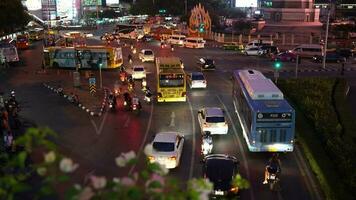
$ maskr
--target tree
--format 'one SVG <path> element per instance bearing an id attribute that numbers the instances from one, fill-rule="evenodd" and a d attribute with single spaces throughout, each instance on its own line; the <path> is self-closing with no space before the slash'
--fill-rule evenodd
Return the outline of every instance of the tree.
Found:
<path id="1" fill-rule="evenodd" d="M 0 16 L 0 32 L 3 33 L 10 33 L 23 27 L 29 22 L 29 16 L 25 11 L 25 9 L 22 4 L 20 0 L 1 0 L 0 3 L 0 11 L 1 9 Z"/>
<path id="2" fill-rule="evenodd" d="M 227 9 L 226 10 L 226 17 L 231 18 L 237 18 L 239 19 L 246 18 L 246 12 L 238 8 L 229 8 Z"/>
<path id="3" fill-rule="evenodd" d="M 240 20 L 233 23 L 233 29 L 235 33 L 240 34 L 249 34 L 251 29 L 253 28 L 251 27 L 253 27 L 251 22 L 249 21 Z"/>

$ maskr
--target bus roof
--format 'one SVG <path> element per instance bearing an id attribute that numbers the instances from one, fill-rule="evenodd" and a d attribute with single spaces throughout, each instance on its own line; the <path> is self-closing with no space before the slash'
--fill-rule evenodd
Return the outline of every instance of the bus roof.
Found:
<path id="1" fill-rule="evenodd" d="M 256 100 L 271 100 L 284 99 L 283 94 L 275 85 L 272 81 L 264 76 L 261 72 L 254 70 L 238 70 L 238 75 L 242 81 L 251 99 Z"/>
<path id="2" fill-rule="evenodd" d="M 180 58 L 176 57 L 157 57 L 156 60 L 157 64 L 159 67 L 160 68 L 181 68 L 181 62 Z"/>
<path id="3" fill-rule="evenodd" d="M 244 85 L 241 87 L 248 103 L 252 109 L 252 110 L 256 111 L 269 112 L 282 112 L 289 111 L 289 112 L 294 110 L 285 99 L 257 99 L 252 99 L 246 87 L 242 87 L 246 85 L 243 82 L 239 73 L 245 71 L 250 71 L 248 70 L 236 70 L 235 72 L 234 70 L 234 75 L 235 81 L 238 81 L 240 85 Z M 262 73 L 257 71 L 253 70 L 254 71 L 258 73 Z M 281 91 L 277 88 L 279 92 Z M 264 78 L 263 74 L 260 75 L 262 75 Z"/>

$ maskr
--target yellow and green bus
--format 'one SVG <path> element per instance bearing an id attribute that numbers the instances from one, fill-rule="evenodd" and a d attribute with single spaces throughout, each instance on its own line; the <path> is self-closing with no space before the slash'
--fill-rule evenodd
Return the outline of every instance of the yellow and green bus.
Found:
<path id="1" fill-rule="evenodd" d="M 186 77 L 181 60 L 177 57 L 156 57 L 157 79 L 157 102 L 186 102 Z"/>
<path id="2" fill-rule="evenodd" d="M 119 68 L 123 63 L 122 52 L 121 48 L 112 47 L 104 46 L 93 46 L 71 47 L 60 47 L 56 46 L 54 47 L 50 47 L 44 48 L 43 56 L 44 56 L 43 62 L 45 67 L 50 68 L 74 68 L 78 67 L 80 69 L 99 69 L 100 66 L 102 69 Z"/>

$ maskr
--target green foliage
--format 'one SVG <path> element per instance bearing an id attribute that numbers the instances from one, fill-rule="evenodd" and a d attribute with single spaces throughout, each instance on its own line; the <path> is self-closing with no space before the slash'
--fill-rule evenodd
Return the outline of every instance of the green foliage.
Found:
<path id="1" fill-rule="evenodd" d="M 241 20 L 239 20 L 233 23 L 233 29 L 235 33 L 240 34 L 249 34 L 251 29 L 253 28 L 251 27 L 253 27 L 251 22 L 249 21 Z"/>
<path id="2" fill-rule="evenodd" d="M 320 78 L 302 78 L 298 79 L 281 80 L 279 86 L 290 99 L 297 105 L 297 110 L 302 111 L 297 116 L 301 117 L 305 116 L 309 123 L 312 127 L 313 131 L 305 134 L 306 130 L 298 128 L 301 124 L 297 124 L 298 135 L 302 137 L 301 140 L 305 142 L 304 148 L 311 151 L 308 154 L 310 160 L 314 171 L 319 175 L 319 179 L 329 195 L 331 199 L 350 199 L 349 192 L 355 190 L 355 173 L 356 163 L 352 155 L 356 154 L 355 139 L 355 130 L 352 125 L 356 122 L 350 113 L 345 97 L 345 86 L 346 82 L 334 79 Z M 335 169 L 328 167 L 328 165 L 335 166 Z M 348 134 L 343 133 L 347 128 Z M 325 154 L 328 158 L 320 156 Z M 330 187 L 334 184 L 338 185 Z M 340 87 L 340 82 L 343 83 Z M 335 178 L 337 175 L 339 179 Z"/>
<path id="3" fill-rule="evenodd" d="M 20 29 L 26 25 L 28 24 L 29 18 L 28 14 L 25 11 L 20 0 L 1 0 L 0 3 L 0 11 L 1 9 L 0 16 L 0 35 L 4 34 L 5 33 L 10 33 L 15 31 L 16 30 Z"/>

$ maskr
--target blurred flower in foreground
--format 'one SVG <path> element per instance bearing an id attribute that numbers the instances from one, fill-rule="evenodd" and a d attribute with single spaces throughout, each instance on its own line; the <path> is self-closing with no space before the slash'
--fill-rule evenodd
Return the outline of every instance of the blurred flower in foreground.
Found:
<path id="1" fill-rule="evenodd" d="M 164 181 L 164 177 L 163 177 L 160 175 L 155 173 L 153 174 L 152 174 L 149 180 L 147 180 L 145 185 L 148 190 L 151 191 L 158 193 L 163 192 Z"/>
<path id="2" fill-rule="evenodd" d="M 44 153 L 44 158 L 46 163 L 50 163 L 54 162 L 56 158 L 56 154 L 52 151 L 49 152 L 45 154 Z"/>
<path id="3" fill-rule="evenodd" d="M 90 177 L 93 187 L 96 189 L 101 189 L 105 187 L 107 182 L 106 178 L 103 176 L 100 177 L 96 176 L 92 176 Z"/>
<path id="4" fill-rule="evenodd" d="M 128 164 L 127 163 L 136 158 L 136 155 L 134 151 L 130 151 L 126 153 L 120 153 L 122 154 L 115 159 L 116 164 L 120 167 L 124 167 Z"/>
<path id="5" fill-rule="evenodd" d="M 211 192 L 213 188 L 213 184 L 207 179 L 198 179 L 194 178 L 190 180 L 188 184 L 188 190 L 193 190 L 199 192 L 199 200 L 207 200 L 209 199 L 209 195 Z"/>
<path id="6" fill-rule="evenodd" d="M 38 168 L 37 169 L 37 173 L 41 176 L 42 176 L 46 175 L 47 171 L 48 170 L 44 167 L 40 167 Z"/>
<path id="7" fill-rule="evenodd" d="M 60 162 L 59 166 L 60 170 L 66 173 L 68 173 L 72 172 L 78 168 L 79 166 L 79 165 L 75 163 L 69 158 L 63 158 Z"/>
<path id="8" fill-rule="evenodd" d="M 90 200 L 94 195 L 94 193 L 91 187 L 85 187 L 81 193 L 79 195 L 78 199 L 81 200 Z"/>

